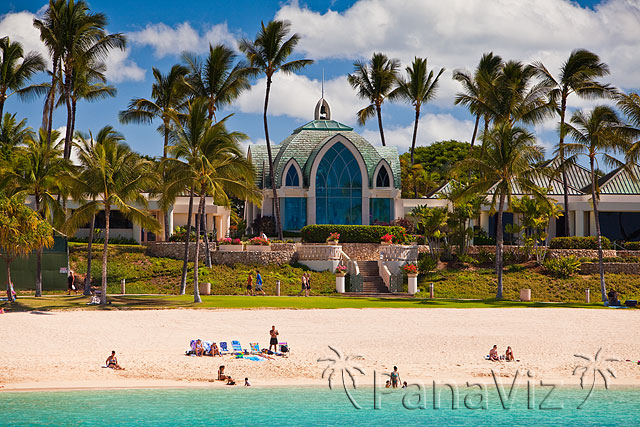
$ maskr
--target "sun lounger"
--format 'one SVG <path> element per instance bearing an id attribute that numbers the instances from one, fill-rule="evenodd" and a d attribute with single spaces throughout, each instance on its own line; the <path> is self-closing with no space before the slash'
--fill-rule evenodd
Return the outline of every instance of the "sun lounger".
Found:
<path id="1" fill-rule="evenodd" d="M 251 354 L 252 353 L 260 354 L 261 352 L 260 348 L 258 343 L 250 343 Z"/>
<path id="2" fill-rule="evenodd" d="M 219 344 L 221 354 L 222 353 L 230 353 L 227 346 L 227 342 L 220 342 Z"/>
<path id="3" fill-rule="evenodd" d="M 231 342 L 233 343 L 232 344 L 233 352 L 236 353 L 242 353 L 244 352 L 241 345 L 239 341 L 235 340 Z"/>

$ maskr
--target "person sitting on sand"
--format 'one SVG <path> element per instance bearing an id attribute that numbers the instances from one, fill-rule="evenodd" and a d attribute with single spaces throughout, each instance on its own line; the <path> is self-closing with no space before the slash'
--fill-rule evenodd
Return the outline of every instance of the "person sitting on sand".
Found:
<path id="1" fill-rule="evenodd" d="M 505 360 L 508 361 L 512 361 L 516 360 L 514 358 L 513 352 L 510 346 L 508 346 L 506 350 L 505 356 Z"/>
<path id="2" fill-rule="evenodd" d="M 394 366 L 392 373 L 390 374 L 392 387 L 394 388 L 398 388 L 398 386 L 401 380 L 400 379 L 400 378 L 397 366 Z"/>
<path id="3" fill-rule="evenodd" d="M 494 361 L 499 361 L 498 353 L 497 349 L 497 345 L 494 345 L 492 349 L 490 350 L 489 355 L 489 360 Z"/>
<path id="4" fill-rule="evenodd" d="M 199 339 L 197 339 L 195 345 L 195 355 L 199 357 L 203 356 L 204 354 L 204 347 L 202 341 Z"/>
<path id="5" fill-rule="evenodd" d="M 248 387 L 251 386 L 247 377 L 245 377 L 245 382 L 244 386 Z"/>
<path id="6" fill-rule="evenodd" d="M 211 356 L 221 356 L 219 349 L 216 343 L 214 343 L 216 342 L 212 343 L 210 353 Z"/>
<path id="7" fill-rule="evenodd" d="M 226 385 L 236 385 L 235 381 L 233 380 L 231 376 L 227 376 L 227 381 Z"/>
<path id="8" fill-rule="evenodd" d="M 116 351 L 112 351 L 111 355 L 107 358 L 105 363 L 106 367 L 117 370 L 124 370 L 124 368 L 119 365 L 117 359 L 115 355 Z"/>
<path id="9" fill-rule="evenodd" d="M 218 380 L 223 381 L 224 381 L 228 378 L 230 378 L 230 376 L 225 375 L 224 371 L 226 366 L 222 365 L 219 367 L 218 374 Z"/>

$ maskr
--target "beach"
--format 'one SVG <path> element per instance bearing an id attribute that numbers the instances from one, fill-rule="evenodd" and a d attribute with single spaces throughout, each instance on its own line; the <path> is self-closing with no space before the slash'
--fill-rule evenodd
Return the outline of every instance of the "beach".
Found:
<path id="1" fill-rule="evenodd" d="M 615 372 L 614 386 L 640 386 L 640 310 L 613 310 L 534 308 L 501 308 L 497 309 L 442 309 L 220 310 L 73 311 L 14 313 L 0 315 L 3 332 L 0 336 L 0 387 L 1 391 L 109 388 L 223 387 L 223 383 L 215 380 L 218 366 L 222 365 L 241 384 L 246 376 L 254 386 L 327 386 L 321 374 L 328 363 L 317 360 L 336 357 L 329 345 L 351 358 L 338 366 L 360 366 L 366 374 L 357 376 L 359 385 L 373 384 L 375 373 L 388 373 L 397 365 L 403 381 L 414 382 L 493 382 L 492 371 L 507 384 L 518 370 L 521 380 L 528 373 L 536 379 L 566 385 L 578 385 L 580 378 L 571 374 L 575 368 L 588 362 L 573 355 L 580 354 L 593 358 L 601 347 L 601 363 Z M 291 349 L 290 357 L 260 362 L 224 357 L 185 357 L 190 340 L 198 338 L 219 342 L 237 340 L 246 348 L 254 341 L 267 348 L 272 324 L 280 331 L 280 341 L 287 341 Z M 491 362 L 483 359 L 495 343 L 501 355 L 509 345 L 519 362 Z M 102 367 L 113 349 L 125 371 L 116 371 Z M 605 363 L 604 358 L 620 359 Z"/>

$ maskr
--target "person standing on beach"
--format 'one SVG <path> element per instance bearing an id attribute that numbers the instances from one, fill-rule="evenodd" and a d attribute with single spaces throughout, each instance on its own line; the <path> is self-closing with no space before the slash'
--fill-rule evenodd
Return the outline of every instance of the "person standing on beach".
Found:
<path id="1" fill-rule="evenodd" d="M 266 295 L 262 288 L 263 284 L 262 278 L 260 273 L 259 270 L 256 270 L 256 278 L 255 293 L 261 292 L 263 294 L 261 295 Z"/>
<path id="2" fill-rule="evenodd" d="M 272 328 L 270 331 L 270 343 L 269 350 L 270 352 L 273 345 L 273 353 L 277 352 L 278 338 L 279 333 L 275 328 L 275 326 L 272 326 Z"/>
<path id="3" fill-rule="evenodd" d="M 391 382 L 393 388 L 397 388 L 401 381 L 400 378 L 397 366 L 394 366 L 393 369 L 392 373 L 390 374 Z"/>
<path id="4" fill-rule="evenodd" d="M 246 286 L 247 292 L 246 290 L 246 295 L 253 295 L 252 288 L 252 284 L 253 280 L 252 273 L 250 272 L 247 279 Z"/>

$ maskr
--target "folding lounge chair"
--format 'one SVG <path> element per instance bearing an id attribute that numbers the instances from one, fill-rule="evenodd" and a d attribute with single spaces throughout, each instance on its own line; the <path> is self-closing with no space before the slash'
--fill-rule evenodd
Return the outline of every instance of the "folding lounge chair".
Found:
<path id="1" fill-rule="evenodd" d="M 250 343 L 251 354 L 252 353 L 261 354 L 261 350 L 258 343 Z"/>
<path id="2" fill-rule="evenodd" d="M 227 346 L 227 342 L 220 342 L 219 345 L 221 354 L 222 353 L 230 353 Z"/>
<path id="3" fill-rule="evenodd" d="M 231 342 L 233 343 L 232 344 L 233 352 L 236 353 L 244 353 L 244 352 L 241 345 L 239 341 L 235 340 Z"/>

